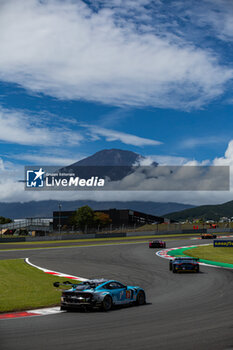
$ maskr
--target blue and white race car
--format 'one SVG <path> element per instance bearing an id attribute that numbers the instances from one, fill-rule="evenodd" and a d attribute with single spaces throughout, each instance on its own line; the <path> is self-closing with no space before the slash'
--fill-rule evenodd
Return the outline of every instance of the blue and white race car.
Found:
<path id="1" fill-rule="evenodd" d="M 78 284 L 74 284 L 68 281 L 61 283 L 56 281 L 54 284 L 55 287 L 63 287 L 62 291 L 61 302 L 61 310 L 69 310 L 77 308 L 89 309 L 96 308 L 100 308 L 105 311 L 109 311 L 114 305 L 125 305 L 129 304 L 142 305 L 146 303 L 146 298 L 145 291 L 141 288 L 137 286 L 127 286 L 117 281 L 113 280 L 97 279 L 88 280 Z M 68 287 L 70 289 L 63 289 Z"/>

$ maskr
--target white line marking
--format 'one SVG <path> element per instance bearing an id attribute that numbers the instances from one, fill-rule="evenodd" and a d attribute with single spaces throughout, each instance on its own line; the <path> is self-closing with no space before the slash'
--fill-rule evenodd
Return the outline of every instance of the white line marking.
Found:
<path id="1" fill-rule="evenodd" d="M 86 281 L 87 279 L 80 277 L 79 277 L 72 275 L 62 273 L 50 270 L 43 268 L 31 263 L 29 260 L 29 258 L 25 258 L 25 262 L 33 267 L 43 271 L 44 272 L 48 274 L 54 275 L 58 277 L 70 278 L 75 280 L 82 281 Z"/>

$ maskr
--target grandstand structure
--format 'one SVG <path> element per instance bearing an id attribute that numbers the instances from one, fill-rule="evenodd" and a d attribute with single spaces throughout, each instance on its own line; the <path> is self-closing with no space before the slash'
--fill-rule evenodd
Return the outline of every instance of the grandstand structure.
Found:
<path id="1" fill-rule="evenodd" d="M 24 219 L 20 219 L 10 223 L 0 225 L 0 234 L 4 234 L 8 232 L 11 234 L 17 230 L 22 230 L 24 229 L 28 231 L 35 232 L 51 232 L 52 230 L 52 223 L 53 219 L 43 218 L 28 218 Z"/>

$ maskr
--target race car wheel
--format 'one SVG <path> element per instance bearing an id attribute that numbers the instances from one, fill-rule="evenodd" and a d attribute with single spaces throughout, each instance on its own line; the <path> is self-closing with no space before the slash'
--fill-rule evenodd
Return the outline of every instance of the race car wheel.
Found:
<path id="1" fill-rule="evenodd" d="M 139 305 L 144 305 L 146 301 L 145 294 L 143 291 L 139 291 L 137 296 L 136 305 L 141 306 Z"/>
<path id="2" fill-rule="evenodd" d="M 68 311 L 68 308 L 64 306 L 61 306 L 60 309 L 62 311 Z"/>
<path id="3" fill-rule="evenodd" d="M 103 300 L 102 303 L 102 310 L 105 311 L 109 311 L 112 307 L 112 299 L 110 295 L 106 295 Z"/>
<path id="4" fill-rule="evenodd" d="M 196 270 L 196 272 L 199 272 L 199 265 Z"/>
<path id="5" fill-rule="evenodd" d="M 169 269 L 171 272 L 172 268 L 172 262 L 169 262 Z"/>
<path id="6" fill-rule="evenodd" d="M 173 265 L 173 270 L 172 268 L 173 273 L 176 273 L 177 272 L 174 266 Z"/>

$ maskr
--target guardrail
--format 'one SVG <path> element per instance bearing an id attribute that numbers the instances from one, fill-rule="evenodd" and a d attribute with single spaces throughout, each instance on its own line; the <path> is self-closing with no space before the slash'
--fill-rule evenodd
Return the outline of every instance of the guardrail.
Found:
<path id="1" fill-rule="evenodd" d="M 10 237 L 4 238 L 5 237 L 0 238 L 0 243 L 9 242 L 25 241 L 26 242 L 46 241 L 61 240 L 71 240 L 84 239 L 113 238 L 145 236 L 154 236 L 154 237 L 162 235 L 172 235 L 197 234 L 206 233 L 207 229 L 201 230 L 186 230 L 168 231 L 158 232 L 153 231 L 131 232 L 110 233 L 76 234 L 61 234 L 42 236 L 33 237 L 29 236 L 25 237 L 16 237 L 8 238 Z M 226 232 L 232 232 L 232 229 Z M 216 231 L 211 230 L 212 233 Z"/>

